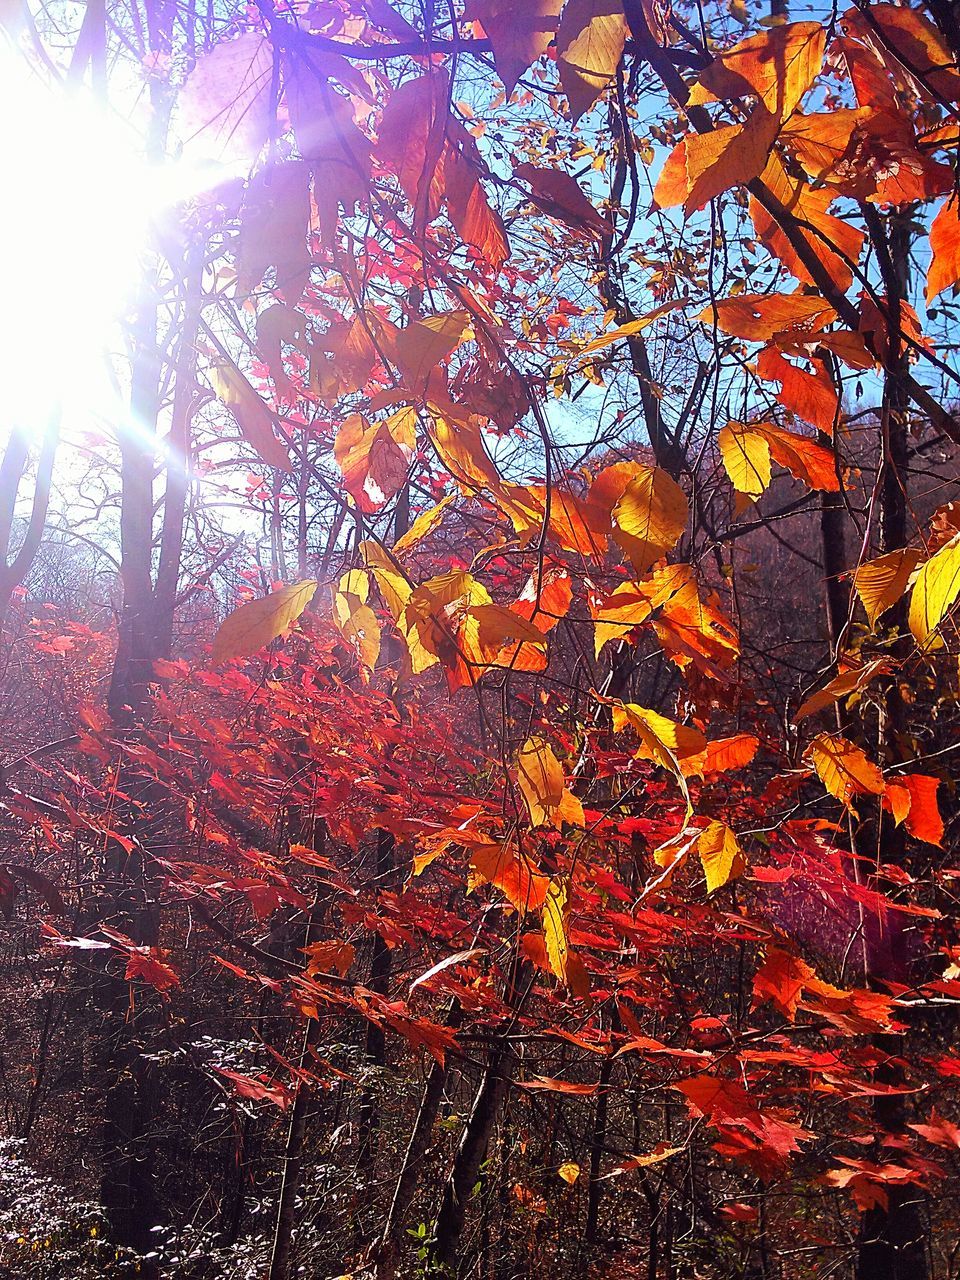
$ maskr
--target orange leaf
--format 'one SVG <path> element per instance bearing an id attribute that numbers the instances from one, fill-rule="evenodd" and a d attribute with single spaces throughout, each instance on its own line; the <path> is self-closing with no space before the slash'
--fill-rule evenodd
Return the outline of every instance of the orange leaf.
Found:
<path id="1" fill-rule="evenodd" d="M 943 290 L 956 284 L 960 278 L 960 218 L 958 214 L 958 203 L 954 197 L 950 197 L 939 210 L 930 227 L 930 243 L 932 258 L 927 274 L 926 301 L 928 306 Z"/>
<path id="2" fill-rule="evenodd" d="M 543 908 L 550 882 L 549 877 L 534 868 L 528 859 L 509 843 L 491 843 L 473 849 L 471 853 L 471 865 L 481 877 L 501 890 L 517 910 L 522 913 Z"/>
<path id="3" fill-rule="evenodd" d="M 692 106 L 719 99 L 735 99 L 749 95 L 758 97 L 779 122 L 786 120 L 795 109 L 820 72 L 826 40 L 826 31 L 818 22 L 800 22 L 775 27 L 746 39 L 720 55 L 701 73 L 698 84 L 692 90 L 689 101 Z"/>

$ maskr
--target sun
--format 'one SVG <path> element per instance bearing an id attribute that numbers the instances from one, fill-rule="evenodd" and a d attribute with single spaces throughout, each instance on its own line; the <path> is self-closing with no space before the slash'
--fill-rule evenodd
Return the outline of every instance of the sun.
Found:
<path id="1" fill-rule="evenodd" d="M 175 166 L 152 165 L 145 159 L 143 138 L 117 114 L 103 109 L 84 91 L 72 91 L 50 79 L 15 48 L 0 37 L 0 171 L 4 176 L 5 194 L 0 203 L 0 358 L 7 423 L 25 431 L 42 431 L 53 407 L 81 431 L 116 424 L 124 402 L 122 364 L 125 341 L 123 324 L 136 308 L 138 291 L 151 268 L 153 219 L 174 198 Z"/>

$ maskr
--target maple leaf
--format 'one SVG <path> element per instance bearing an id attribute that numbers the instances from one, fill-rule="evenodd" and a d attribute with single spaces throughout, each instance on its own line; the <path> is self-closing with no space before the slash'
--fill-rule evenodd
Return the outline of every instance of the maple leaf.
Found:
<path id="1" fill-rule="evenodd" d="M 795 953 L 779 947 L 768 947 L 764 961 L 754 975 L 753 990 L 755 1004 L 767 999 L 792 1023 L 795 1019 L 798 1005 L 805 988 L 815 976 L 814 970 Z"/>
<path id="2" fill-rule="evenodd" d="M 522 913 L 541 909 L 546 899 L 550 882 L 549 878 L 532 865 L 529 859 L 509 842 L 498 843 L 490 841 L 478 845 L 471 850 L 470 859 L 472 867 L 482 879 L 494 885 L 502 891 L 516 909 Z"/>

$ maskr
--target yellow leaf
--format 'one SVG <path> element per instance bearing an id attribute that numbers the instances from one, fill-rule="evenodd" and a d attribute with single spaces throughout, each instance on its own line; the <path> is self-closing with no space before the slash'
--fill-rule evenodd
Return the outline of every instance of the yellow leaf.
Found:
<path id="1" fill-rule="evenodd" d="M 712 893 L 740 875 L 744 871 L 746 863 L 734 832 L 721 821 L 712 821 L 698 837 L 697 849 L 705 874 L 708 892 Z"/>
<path id="2" fill-rule="evenodd" d="M 569 950 L 568 936 L 570 907 L 570 887 L 568 879 L 557 877 L 550 882 L 542 908 L 542 916 L 545 948 L 548 962 L 553 973 L 566 985 Z"/>
<path id="3" fill-rule="evenodd" d="M 595 103 L 601 94 L 612 82 L 620 62 L 629 30 L 621 0 L 567 0 L 557 30 L 557 60 L 561 84 L 569 102 L 571 118 L 574 122 Z"/>
<path id="4" fill-rule="evenodd" d="M 724 467 L 736 491 L 755 499 L 762 495 L 770 483 L 771 465 L 769 444 L 762 434 L 754 432 L 738 423 L 732 421 L 719 432 L 718 443 Z"/>
<path id="5" fill-rule="evenodd" d="M 432 419 L 429 434 L 440 460 L 465 493 L 472 494 L 484 489 L 499 491 L 501 477 L 486 451 L 479 425 L 479 420 L 473 417 L 452 417 L 453 406 L 438 406 L 431 403 L 430 408 Z"/>
<path id="6" fill-rule="evenodd" d="M 362 674 L 373 671 L 380 653 L 380 628 L 375 615 L 366 603 L 369 592 L 369 580 L 367 574 L 360 570 L 350 570 L 342 576 L 334 593 L 333 613 L 335 622 L 343 637 L 356 653 Z"/>
<path id="7" fill-rule="evenodd" d="M 316 580 L 305 580 L 276 590 L 265 597 L 245 603 L 228 615 L 218 630 L 212 645 L 211 662 L 217 664 L 234 658 L 251 656 L 282 634 L 303 612 L 312 599 L 318 584 Z"/>
<path id="8" fill-rule="evenodd" d="M 686 777 L 698 773 L 707 746 L 705 737 L 699 730 L 680 725 L 652 710 L 638 705 L 614 702 L 612 713 L 613 727 L 616 732 L 631 726 L 641 740 L 635 758 L 650 760 L 671 772 L 677 780 L 687 805 L 687 817 L 693 813 Z"/>
<path id="9" fill-rule="evenodd" d="M 875 626 L 880 616 L 901 598 L 920 557 L 919 550 L 903 547 L 859 566 L 853 574 L 853 585 L 864 607 L 871 628 Z"/>
<path id="10" fill-rule="evenodd" d="M 507 642 L 523 642 L 543 649 L 545 645 L 544 633 L 519 612 L 505 606 L 494 604 L 478 604 L 470 608 L 469 615 L 479 623 L 478 638 L 479 651 L 485 661 L 493 661 Z"/>
<path id="11" fill-rule="evenodd" d="M 645 573 L 677 543 L 686 525 L 688 506 L 684 492 L 668 473 L 659 468 L 640 466 L 613 507 L 614 537 L 627 554 L 637 573 Z"/>
<path id="12" fill-rule="evenodd" d="M 806 753 L 825 788 L 854 813 L 852 801 L 855 796 L 863 794 L 883 794 L 885 787 L 884 777 L 877 765 L 870 761 L 863 750 L 843 737 L 820 734 L 812 741 Z"/>
<path id="13" fill-rule="evenodd" d="M 434 506 L 420 513 L 411 526 L 394 544 L 392 548 L 395 555 L 400 555 L 415 548 L 430 532 L 440 524 L 447 508 L 454 499 L 454 494 L 449 494 Z"/>
<path id="14" fill-rule="evenodd" d="M 613 725 L 615 732 L 631 726 L 641 739 L 641 746 L 636 754 L 638 758 L 649 759 L 674 772 L 687 761 L 694 759 L 706 750 L 707 745 L 705 737 L 698 729 L 678 724 L 657 712 L 632 703 L 620 704 L 615 703 L 613 707 Z"/>
<path id="15" fill-rule="evenodd" d="M 583 827 L 584 817 L 581 802 L 565 787 L 563 769 L 549 745 L 542 738 L 529 738 L 518 755 L 518 784 L 529 812 L 532 826 L 551 825 L 559 826 L 562 821 Z"/>
<path id="16" fill-rule="evenodd" d="M 595 624 L 595 654 L 598 658 L 605 644 L 610 640 L 622 637 L 649 618 L 652 612 L 652 605 L 642 583 L 626 582 L 620 584 L 611 594 L 601 599 L 591 595 L 589 599 L 590 612 Z"/>
<path id="17" fill-rule="evenodd" d="M 925 645 L 948 613 L 960 593 L 960 534 L 933 555 L 919 570 L 912 590 L 909 612 L 909 627 L 918 644 Z"/>
<path id="18" fill-rule="evenodd" d="M 580 1176 L 580 1167 L 576 1162 L 568 1161 L 561 1165 L 558 1170 L 558 1176 L 570 1185 L 574 1184 Z"/>

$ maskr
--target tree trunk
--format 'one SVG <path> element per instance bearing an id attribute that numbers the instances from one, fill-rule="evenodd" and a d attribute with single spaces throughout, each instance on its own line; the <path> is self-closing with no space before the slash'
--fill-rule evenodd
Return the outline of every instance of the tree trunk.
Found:
<path id="1" fill-rule="evenodd" d="M 880 541 L 883 554 L 899 549 L 907 544 L 907 409 L 909 403 L 905 379 L 909 364 L 899 329 L 900 307 L 906 296 L 909 247 L 908 212 L 889 216 L 889 236 L 874 209 L 866 218 L 881 266 L 891 317 L 882 412 L 882 465 L 880 507 Z M 862 1213 L 856 1280 L 924 1280 L 928 1272 L 921 1198 L 916 1186 L 888 1186 L 886 1207 L 878 1205 Z M 888 921 L 888 928 L 871 930 L 866 940 L 868 979 L 882 985 L 884 980 L 903 981 L 907 970 L 903 929 Z M 884 688 L 880 734 L 885 766 L 903 760 L 903 704 L 898 682 L 894 676 Z M 895 1093 L 876 1097 L 873 1110 L 879 1134 L 904 1135 L 908 1116 L 903 1095 Z M 903 1036 L 881 1034 L 874 1039 L 875 1048 L 886 1058 L 876 1073 L 878 1083 L 895 1086 L 901 1082 L 895 1061 L 903 1053 Z M 905 853 L 903 832 L 882 809 L 877 816 L 884 862 L 902 865 Z M 901 601 L 887 617 L 898 637 L 891 656 L 902 657 L 909 648 L 905 602 Z"/>

